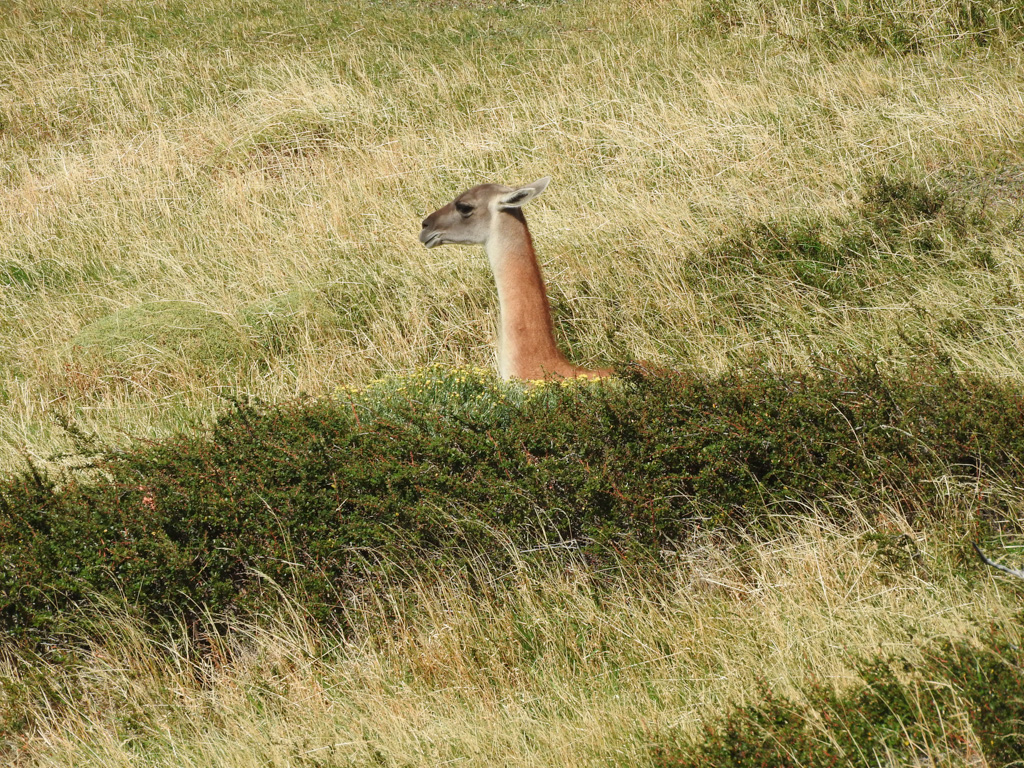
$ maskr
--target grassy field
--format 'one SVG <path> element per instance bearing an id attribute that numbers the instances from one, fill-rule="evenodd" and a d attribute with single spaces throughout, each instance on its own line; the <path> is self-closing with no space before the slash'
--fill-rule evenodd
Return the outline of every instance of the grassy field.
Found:
<path id="1" fill-rule="evenodd" d="M 24 452 L 41 458 L 64 445 L 53 415 L 64 414 L 106 438 L 164 434 L 208 419 L 229 392 L 275 399 L 332 390 L 431 363 L 493 365 L 495 293 L 482 252 L 466 248 L 423 249 L 416 240 L 421 217 L 468 185 L 491 179 L 510 183 L 553 175 L 551 190 L 529 212 L 564 346 L 583 364 L 638 358 L 718 370 L 754 351 L 788 367 L 822 351 L 863 354 L 900 366 L 937 349 L 965 369 L 1018 379 L 1022 369 L 1021 329 L 1022 61 L 1013 3 L 969 26 L 948 5 L 904 3 L 780 4 L 772 14 L 753 3 L 262 3 L 7 3 L 2 22 L 0 112 L 0 467 L 24 466 Z M 862 201 L 880 176 L 924 186 L 971 215 L 909 218 L 907 235 L 881 242 L 869 257 L 810 265 L 820 279 L 757 270 L 767 244 L 754 239 L 723 273 L 721 251 L 762 223 L 782 233 L 783 252 L 809 227 L 814 247 L 863 226 Z M 927 248 L 907 248 L 915 229 L 926 230 Z M 838 293 L 830 285 L 831 274 L 855 278 Z"/>
<path id="2" fill-rule="evenodd" d="M 283 402 L 305 392 L 319 397 L 432 365 L 493 367 L 496 295 L 480 249 L 420 246 L 420 219 L 463 189 L 486 180 L 512 184 L 551 174 L 552 186 L 526 211 L 549 286 L 560 342 L 576 363 L 594 365 L 633 359 L 722 373 L 753 358 L 769 369 L 790 370 L 837 358 L 863 358 L 896 375 L 929 360 L 1016 386 L 1024 382 L 1024 5 L 1010 0 L 868 0 L 501 2 L 237 2 L 0 0 L 0 473 L 47 465 L 72 444 L 62 422 L 117 447 L 201 429 L 236 395 Z M 980 577 L 961 555 L 975 502 L 952 493 L 948 531 L 909 527 L 895 508 L 861 508 L 855 525 L 811 523 L 773 541 L 701 538 L 668 557 L 676 590 L 666 590 L 625 569 L 596 597 L 587 563 L 482 572 L 464 582 L 444 574 L 402 588 L 404 603 L 383 588 L 352 604 L 353 634 L 319 625 L 287 599 L 261 619 L 210 622 L 205 632 L 136 622 L 119 606 L 99 606 L 82 620 L 94 627 L 76 663 L 3 651 L 3 750 L 24 766 L 645 765 L 665 732 L 692 736 L 728 703 L 754 698 L 759 678 L 795 696 L 811 672 L 841 687 L 856 679 L 854 659 L 881 651 L 914 660 L 930 638 L 977 638 L 986 621 L 1007 622 L 1021 610 L 1011 581 Z M 912 542 L 928 567 L 883 557 L 869 543 L 878 531 Z M 922 742 L 920 765 L 983 765 L 969 739 L 958 754 Z"/>

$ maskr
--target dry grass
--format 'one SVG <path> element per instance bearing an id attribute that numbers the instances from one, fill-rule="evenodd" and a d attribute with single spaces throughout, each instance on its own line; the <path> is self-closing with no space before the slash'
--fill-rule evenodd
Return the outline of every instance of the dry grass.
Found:
<path id="1" fill-rule="evenodd" d="M 326 392 L 427 364 L 492 366 L 496 300 L 484 257 L 472 249 L 423 250 L 416 238 L 421 218 L 461 189 L 487 179 L 517 183 L 552 174 L 553 186 L 527 213 L 549 281 L 562 340 L 583 365 L 631 357 L 720 370 L 752 353 L 783 368 L 820 353 L 865 355 L 899 368 L 926 351 L 988 375 L 1024 383 L 1024 258 L 1018 230 L 1024 199 L 1024 59 L 1019 42 L 1004 36 L 977 47 L 921 22 L 930 37 L 916 50 L 829 43 L 800 8 L 833 14 L 841 3 L 676 3 L 606 0 L 584 3 L 153 3 L 41 0 L 0 4 L 0 472 L 67 447 L 53 417 L 61 413 L 112 444 L 202 424 L 221 408 L 224 393 L 250 393 L 270 400 Z M 671 591 L 623 573 L 602 593 L 585 567 L 477 574 L 483 593 L 444 573 L 401 604 L 398 594 L 374 593 L 348 609 L 359 631 L 349 638 L 312 624 L 295 604 L 253 626 L 234 622 L 206 656 L 183 629 L 140 627 L 116 607 L 98 611 L 99 636 L 73 665 L 8 657 L 6 704 L 34 719 L 14 746 L 24 766 L 644 765 L 650 735 L 668 727 L 697 728 L 701 718 L 751 694 L 759 675 L 787 690 L 812 671 L 841 685 L 852 682 L 851 658 L 884 649 L 912 657 L 928 638 L 972 636 L 977 617 L 1008 618 L 1020 603 L 996 580 L 967 581 L 941 541 L 917 540 L 930 570 L 891 571 L 871 557 L 860 532 L 811 527 L 790 540 L 730 547 L 711 539 L 680 554 Z M 715 287 L 708 249 L 757 222 L 842 221 L 856 210 L 865 180 L 881 172 L 922 180 L 987 211 L 988 228 L 903 264 L 858 301 L 825 302 L 783 279 Z M 211 369 L 169 349 L 129 367 L 80 364 L 73 342 L 91 324 L 120 310 L 165 301 L 191 303 L 242 331 L 254 351 Z M 948 4 L 892 2 L 937 19 Z M 745 313 L 729 296 L 747 290 L 757 297 L 758 313 Z"/>
<path id="2" fill-rule="evenodd" d="M 862 531 L 810 525 L 787 540 L 736 545 L 709 538 L 678 555 L 668 590 L 627 567 L 615 574 L 596 573 L 584 566 L 528 565 L 499 574 L 483 564 L 473 578 L 442 573 L 410 590 L 377 590 L 346 607 L 355 630 L 346 636 L 311 622 L 293 602 L 254 625 L 231 622 L 225 636 L 190 640 L 182 629 L 141 627 L 115 606 L 93 612 L 94 638 L 73 663 L 43 665 L 8 660 L 7 676 L 36 692 L 40 675 L 48 680 L 48 706 L 35 704 L 36 723 L 22 734 L 17 753 L 23 766 L 306 766 L 455 764 L 536 766 L 649 765 L 649 745 L 668 732 L 692 732 L 726 705 L 753 695 L 758 679 L 791 694 L 810 673 L 841 688 L 854 683 L 857 658 L 894 652 L 913 664 L 923 645 L 937 637 L 973 637 L 987 621 L 1007 619 L 1018 608 L 1013 592 L 990 578 L 968 582 L 942 542 L 915 536 L 925 567 L 893 568 L 874 554 Z"/>
<path id="3" fill-rule="evenodd" d="M 791 20 L 750 19 L 725 36 L 697 23 L 706 6 L 608 2 L 594 4 L 473 6 L 281 5 L 281 13 L 206 5 L 75 4 L 16 6 L 7 19 L 0 57 L 7 87 L 0 92 L 0 329 L 1 467 L 17 466 L 20 452 L 43 456 L 64 444 L 51 416 L 61 410 L 109 440 L 164 433 L 207 418 L 226 389 L 273 398 L 321 392 L 432 362 L 491 365 L 495 299 L 485 260 L 472 249 L 424 250 L 415 239 L 421 217 L 460 189 L 484 179 L 520 181 L 551 174 L 556 182 L 530 215 L 566 345 L 583 364 L 635 357 L 671 364 L 688 359 L 716 370 L 752 352 L 789 366 L 822 349 L 889 357 L 913 357 L 896 332 L 933 331 L 926 314 L 984 310 L 991 320 L 980 335 L 945 345 L 961 366 L 1017 379 L 1021 374 L 1021 258 L 1015 232 L 996 226 L 986 242 L 998 271 L 905 275 L 916 291 L 884 292 L 855 306 L 823 308 L 797 299 L 783 282 L 763 287 L 763 303 L 778 320 L 771 330 L 740 317 L 698 277 L 706 247 L 752 222 L 840 216 L 851 209 L 865 176 L 882 171 L 956 180 L 964 190 L 989 189 L 988 204 L 1002 223 L 1020 211 L 1021 50 L 1012 45 L 965 50 L 937 44 L 915 55 L 887 56 L 855 47 L 837 54 L 825 45 L 799 42 Z M 154 389 L 148 369 L 135 374 L 72 366 L 69 348 L 79 330 L 119 309 L 159 300 L 196 302 L 247 331 L 264 353 L 201 376 L 184 360 Z M 312 312 L 288 304 L 297 291 L 317 298 Z"/>

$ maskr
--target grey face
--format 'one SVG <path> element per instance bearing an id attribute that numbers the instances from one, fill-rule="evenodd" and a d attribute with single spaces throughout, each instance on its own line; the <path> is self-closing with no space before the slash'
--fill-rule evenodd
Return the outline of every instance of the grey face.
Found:
<path id="1" fill-rule="evenodd" d="M 492 215 L 498 211 L 493 204 L 498 198 L 512 191 L 510 188 L 494 184 L 486 184 L 474 187 L 458 196 L 451 202 L 431 214 L 423 221 L 419 239 L 428 249 L 443 244 L 484 244 L 488 237 L 491 229 Z"/>

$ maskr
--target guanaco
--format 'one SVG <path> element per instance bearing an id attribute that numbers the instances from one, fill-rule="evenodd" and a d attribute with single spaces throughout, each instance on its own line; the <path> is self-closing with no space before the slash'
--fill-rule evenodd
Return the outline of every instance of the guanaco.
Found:
<path id="1" fill-rule="evenodd" d="M 483 184 L 467 190 L 423 220 L 419 239 L 428 248 L 446 244 L 483 245 L 496 283 L 499 304 L 498 369 L 502 379 L 544 380 L 584 377 L 593 379 L 611 375 L 612 369 L 589 369 L 571 364 L 558 348 L 554 337 L 552 316 L 542 275 L 522 208 L 524 204 L 540 195 L 550 183 L 550 176 L 515 188 L 496 184 Z"/>

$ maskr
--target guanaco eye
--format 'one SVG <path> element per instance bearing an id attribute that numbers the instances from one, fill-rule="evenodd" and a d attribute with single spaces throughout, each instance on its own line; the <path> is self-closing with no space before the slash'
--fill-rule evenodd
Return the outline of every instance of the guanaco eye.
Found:
<path id="1" fill-rule="evenodd" d="M 463 202 L 456 202 L 455 205 L 456 210 L 463 216 L 468 216 L 474 211 L 474 206 Z"/>

